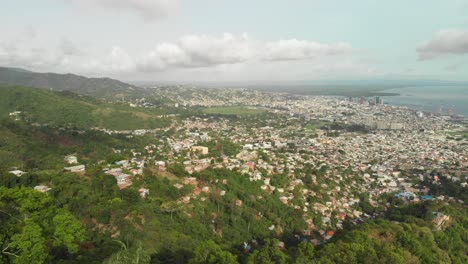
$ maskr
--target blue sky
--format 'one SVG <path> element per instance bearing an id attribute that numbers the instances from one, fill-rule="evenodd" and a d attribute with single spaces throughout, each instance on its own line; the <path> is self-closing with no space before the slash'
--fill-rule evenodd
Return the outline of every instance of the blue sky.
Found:
<path id="1" fill-rule="evenodd" d="M 0 65 L 20 67 L 38 71 L 70 72 L 91 76 L 108 76 L 126 80 L 195 81 L 234 81 L 344 79 L 405 79 L 424 78 L 468 81 L 468 0 L 439 0 L 385 1 L 357 0 L 353 1 L 323 0 L 159 0 L 3 0 L 0 5 Z"/>

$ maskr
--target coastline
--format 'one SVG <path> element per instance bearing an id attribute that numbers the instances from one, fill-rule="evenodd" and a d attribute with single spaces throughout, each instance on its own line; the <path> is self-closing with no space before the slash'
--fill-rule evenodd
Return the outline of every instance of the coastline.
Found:
<path id="1" fill-rule="evenodd" d="M 412 110 L 435 114 L 451 116 L 455 118 L 467 120 L 468 114 L 468 106 L 466 102 L 468 102 L 468 87 L 454 86 L 413 86 L 409 87 L 388 89 L 384 90 L 393 93 L 399 93 L 399 95 L 393 96 L 386 96 L 383 98 L 385 103 L 392 105 L 396 105 L 405 106 Z"/>

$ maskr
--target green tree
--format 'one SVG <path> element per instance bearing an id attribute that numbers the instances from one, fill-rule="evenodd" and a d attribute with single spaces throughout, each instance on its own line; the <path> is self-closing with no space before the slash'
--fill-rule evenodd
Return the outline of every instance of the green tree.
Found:
<path id="1" fill-rule="evenodd" d="M 237 263 L 236 257 L 229 252 L 222 250 L 216 243 L 211 240 L 206 240 L 208 241 L 203 242 L 195 249 L 193 258 L 188 262 L 191 264 L 215 264 L 219 263 L 226 264 L 233 264 Z"/>
<path id="2" fill-rule="evenodd" d="M 280 250 L 278 246 L 279 240 L 275 239 L 266 239 L 265 244 L 262 248 L 253 252 L 248 258 L 247 263 L 250 264 L 279 264 L 288 263 L 288 257 L 285 253 Z"/>
<path id="3" fill-rule="evenodd" d="M 295 261 L 296 264 L 307 264 L 311 263 L 315 260 L 314 251 L 315 250 L 313 245 L 309 242 L 301 242 L 294 251 L 294 255 Z"/>
<path id="4" fill-rule="evenodd" d="M 160 207 L 161 211 L 165 212 L 166 213 L 170 213 L 171 217 L 171 221 L 173 218 L 173 213 L 177 212 L 181 210 L 183 206 L 176 201 L 170 201 L 162 203 Z"/>
<path id="5" fill-rule="evenodd" d="M 58 214 L 53 218 L 53 223 L 55 228 L 54 235 L 55 240 L 54 242 L 54 246 L 60 246 L 62 245 L 66 247 L 69 253 L 76 253 L 79 248 L 79 244 L 85 240 L 85 234 L 80 222 L 69 212 L 64 210 L 60 210 Z"/>
<path id="6" fill-rule="evenodd" d="M 149 264 L 151 259 L 150 256 L 142 246 L 141 242 L 139 242 L 135 245 L 129 248 L 122 241 L 115 240 L 121 244 L 121 250 L 114 254 L 108 259 L 103 264 Z"/>
<path id="7" fill-rule="evenodd" d="M 31 221 L 26 221 L 25 225 L 22 229 L 21 233 L 13 235 L 11 243 L 10 242 L 9 247 L 15 251 L 11 252 L 8 252 L 4 250 L 3 254 L 7 254 L 13 257 L 13 263 L 21 264 L 40 263 L 44 263 L 48 255 L 45 244 L 45 239 L 43 235 L 43 231 L 40 226 Z"/>

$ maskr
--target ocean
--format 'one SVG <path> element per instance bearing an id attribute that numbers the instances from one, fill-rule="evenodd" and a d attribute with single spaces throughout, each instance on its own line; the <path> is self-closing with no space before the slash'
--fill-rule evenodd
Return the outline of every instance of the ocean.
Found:
<path id="1" fill-rule="evenodd" d="M 440 112 L 441 109 L 443 113 L 448 113 L 450 108 L 453 108 L 455 114 L 462 115 L 468 120 L 468 86 L 426 86 L 424 87 L 415 87 L 397 88 L 385 90 L 385 92 L 392 92 L 401 94 L 396 96 L 387 96 L 383 97 L 385 103 L 396 105 L 408 106 L 411 109 L 432 112 Z"/>

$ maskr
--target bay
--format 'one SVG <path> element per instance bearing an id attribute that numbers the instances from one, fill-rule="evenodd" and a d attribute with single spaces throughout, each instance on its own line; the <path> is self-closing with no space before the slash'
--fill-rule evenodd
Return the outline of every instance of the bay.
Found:
<path id="1" fill-rule="evenodd" d="M 468 86 L 422 86 L 420 87 L 413 87 L 397 88 L 385 90 L 387 92 L 399 93 L 401 95 L 395 96 L 388 96 L 384 97 L 384 102 L 389 104 L 406 106 L 411 109 L 429 112 L 434 112 L 439 113 L 442 109 L 442 113 L 447 114 L 449 109 L 453 109 L 455 114 L 462 115 L 466 118 L 468 118 Z"/>

